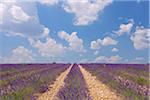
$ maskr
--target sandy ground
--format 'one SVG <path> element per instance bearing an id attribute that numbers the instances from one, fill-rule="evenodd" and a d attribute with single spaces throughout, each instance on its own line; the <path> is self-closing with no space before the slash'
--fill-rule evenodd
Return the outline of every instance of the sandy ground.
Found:
<path id="1" fill-rule="evenodd" d="M 67 70 L 62 73 L 61 73 L 59 77 L 58 76 L 55 82 L 53 82 L 55 83 L 49 86 L 49 91 L 46 92 L 40 95 L 39 96 L 37 100 L 57 100 L 57 97 L 56 96 L 60 89 L 61 88 L 63 87 L 65 83 L 64 82 L 64 81 L 71 69 L 73 65 L 71 65 Z"/>
<path id="2" fill-rule="evenodd" d="M 95 76 L 91 76 L 93 75 L 86 70 L 80 65 L 78 65 L 82 73 L 88 88 L 89 89 L 90 95 L 93 100 L 122 100 L 114 91 L 110 90 L 110 89 L 109 87 L 98 80 L 97 80 Z"/>

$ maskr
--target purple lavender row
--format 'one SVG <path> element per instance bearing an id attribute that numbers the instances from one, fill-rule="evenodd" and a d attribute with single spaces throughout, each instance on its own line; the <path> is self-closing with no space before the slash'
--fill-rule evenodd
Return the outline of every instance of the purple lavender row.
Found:
<path id="1" fill-rule="evenodd" d="M 85 81 L 84 80 L 84 79 L 81 72 L 80 71 L 80 70 L 77 64 L 74 64 L 69 74 L 68 74 L 66 79 L 65 80 L 65 86 L 61 89 L 60 90 L 57 95 L 57 97 L 61 100 L 91 100 L 90 96 L 89 96 Z"/>
<path id="2" fill-rule="evenodd" d="M 1 80 L 3 83 L 6 83 L 6 84 L 4 84 L 0 86 L 1 89 L 2 87 L 5 88 L 5 87 L 8 87 L 8 89 L 10 84 L 15 83 L 15 82 L 18 82 L 26 79 L 27 78 L 31 76 L 32 76 L 37 73 L 37 74 L 46 70 L 48 70 L 48 69 L 53 69 L 58 67 L 61 67 L 62 65 L 50 65 L 45 67 L 43 66 L 43 68 L 41 67 L 43 69 L 37 69 L 37 70 L 34 70 L 32 72 L 31 71 L 28 71 L 26 73 L 21 73 L 21 74 L 19 74 L 19 76 L 13 78 L 11 76 L 9 80 L 5 80 L 3 81 L 3 80 Z M 41 65 L 40 65 L 41 66 Z M 31 72 L 31 73 L 30 72 Z M 30 74 L 29 74 L 30 73 Z M 7 82 L 7 83 L 6 82 Z"/>
<path id="3" fill-rule="evenodd" d="M 60 65 L 53 65 L 53 68 L 51 64 L 49 67 L 49 68 L 50 69 L 44 70 L 29 77 L 21 79 L 18 79 L 10 83 L 7 87 L 3 87 L 1 90 L 0 88 L 1 92 L 1 96 L 4 97 L 5 97 L 12 94 L 12 98 L 13 97 L 13 93 L 17 93 L 17 91 L 27 88 L 30 88 L 34 91 L 32 92 L 37 92 L 46 91 L 45 89 L 49 88 L 44 86 L 48 86 L 48 84 L 51 84 L 55 79 L 58 74 L 63 71 L 69 66 L 67 65 L 68 66 L 64 65 L 66 66 L 62 65 L 64 66 Z M 31 97 L 31 92 L 30 95 Z"/>
<path id="4" fill-rule="evenodd" d="M 53 64 L 38 64 L 40 65 L 36 64 L 27 64 L 23 66 L 22 67 L 19 63 L 17 66 L 17 67 L 13 66 L 9 66 L 7 69 L 7 71 L 10 71 L 10 73 L 5 72 L 7 73 L 5 74 L 0 76 L 0 79 L 3 80 L 7 80 L 11 78 L 12 77 L 19 76 L 19 74 L 21 74 L 31 71 L 36 70 L 34 71 L 45 68 L 49 68 L 50 66 L 53 67 Z M 17 70 L 19 71 L 15 72 L 11 70 L 12 68 Z M 58 66 L 60 64 L 55 64 L 55 66 Z M 2 69 L 2 73 L 6 73 L 3 71 Z M 20 66 L 19 68 L 18 66 L 19 64 Z M 10 65 L 12 65 L 11 63 Z"/>
<path id="5" fill-rule="evenodd" d="M 0 86 L 0 87 L 5 86 L 6 86 L 11 83 L 11 82 L 17 80 L 15 79 L 20 79 L 25 78 L 29 76 L 34 75 L 36 73 L 38 73 L 42 71 L 42 70 L 46 70 L 50 68 L 49 67 L 45 67 L 47 68 L 44 67 L 40 69 L 38 69 L 27 71 L 23 73 L 16 74 L 12 76 L 8 77 L 5 79 L 5 77 L 2 81 L 1 79 Z M 52 68 L 52 67 L 51 66 L 51 68 Z"/>
<path id="6" fill-rule="evenodd" d="M 120 75 L 121 71 L 123 74 L 124 72 L 130 74 L 132 74 L 132 76 L 141 76 L 146 78 L 147 80 L 149 77 L 149 71 L 148 73 L 149 69 L 148 64 L 126 64 L 128 65 L 124 64 L 82 64 L 84 65 L 88 67 L 88 66 L 93 68 L 94 70 L 94 67 L 98 67 L 103 68 L 108 71 L 111 70 L 111 72 L 115 73 L 113 74 L 118 74 L 119 73 Z"/>
<path id="7" fill-rule="evenodd" d="M 27 74 L 22 76 L 21 74 L 20 76 L 15 78 L 16 79 L 13 79 L 8 82 L 6 82 L 8 83 L 1 86 L 0 87 L 0 95 L 3 95 L 8 94 L 12 92 L 17 91 L 19 89 L 21 88 L 19 87 L 24 87 L 24 86 L 29 84 L 28 81 L 33 80 L 33 78 L 36 74 L 38 77 L 38 74 L 48 70 L 52 68 L 47 69 L 49 68 L 45 69 L 43 69 L 38 72 L 35 71 L 35 72 L 30 75 Z"/>
<path id="8" fill-rule="evenodd" d="M 50 67 L 48 66 L 53 64 L 48 64 L 50 65 L 46 64 L 38 64 L 40 65 L 34 64 L 0 64 L 0 69 L 1 67 L 0 73 L 1 71 L 0 78 L 1 80 L 6 79 L 11 76 L 12 77 L 16 75 L 17 74 L 23 73 L 29 71 L 36 69 L 37 70 L 38 69 L 42 69 L 43 65 L 45 66 L 43 67 Z"/>
<path id="9" fill-rule="evenodd" d="M 50 70 L 47 72 L 42 73 L 40 78 L 42 81 L 40 85 L 40 86 L 35 89 L 34 93 L 39 93 L 40 94 L 45 92 L 49 90 L 49 86 L 52 84 L 53 84 L 57 77 L 69 67 L 70 67 L 70 64 L 66 64 L 68 65 L 61 65 L 61 67 L 56 67 L 51 70 Z M 36 100 L 38 98 L 34 95 L 31 96 L 32 100 Z M 33 83 L 32 85 L 34 85 Z"/>
<path id="10" fill-rule="evenodd" d="M 143 99 L 147 100 L 148 98 L 149 87 L 147 82 L 148 82 L 148 80 L 147 78 L 143 78 L 143 74 L 140 71 L 147 73 L 146 75 L 148 75 L 148 70 L 145 70 L 149 67 L 147 66 L 134 64 L 130 65 L 114 64 L 82 64 L 82 66 L 88 70 L 91 73 L 95 76 L 102 82 L 109 86 L 109 87 L 114 89 L 118 91 L 118 93 L 122 93 L 125 97 L 127 99 L 134 99 L 138 98 L 138 100 Z M 142 80 L 141 80 L 140 76 L 141 77 L 142 75 Z M 138 81 L 135 80 L 139 79 L 138 80 Z M 146 82 L 147 84 L 145 84 Z M 136 73 L 133 73 L 134 72 Z"/>

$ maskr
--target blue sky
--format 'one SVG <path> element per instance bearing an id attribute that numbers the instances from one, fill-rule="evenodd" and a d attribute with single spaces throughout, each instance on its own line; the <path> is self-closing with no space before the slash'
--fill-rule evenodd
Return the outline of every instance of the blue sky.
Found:
<path id="1" fill-rule="evenodd" d="M 148 63 L 148 53 L 150 33 L 149 24 L 149 2 L 145 0 L 131 0 L 127 1 L 109 0 L 102 1 L 98 0 L 81 0 L 77 1 L 69 0 L 44 0 L 24 1 L 20 2 L 16 0 L 8 1 L 10 0 L 6 0 L 1 2 L 0 3 L 0 63 L 38 63 L 61 62 L 83 62 L 112 63 Z"/>

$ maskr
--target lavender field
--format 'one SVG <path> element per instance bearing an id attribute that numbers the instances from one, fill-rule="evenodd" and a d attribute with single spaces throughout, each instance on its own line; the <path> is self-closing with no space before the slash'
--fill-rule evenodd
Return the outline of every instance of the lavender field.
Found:
<path id="1" fill-rule="evenodd" d="M 0 100 L 150 100 L 150 51 L 150 0 L 0 0 Z"/>
<path id="2" fill-rule="evenodd" d="M 148 100 L 149 90 L 149 68 L 148 64 L 96 64 L 92 63 L 92 64 L 40 64 L 0 64 L 0 100 L 45 100 L 44 97 L 47 100 L 103 100 Z"/>

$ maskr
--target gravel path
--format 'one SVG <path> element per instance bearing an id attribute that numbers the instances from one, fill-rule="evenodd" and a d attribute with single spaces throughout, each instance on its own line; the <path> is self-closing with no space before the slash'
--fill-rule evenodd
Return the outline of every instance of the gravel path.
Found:
<path id="1" fill-rule="evenodd" d="M 78 65 L 82 73 L 88 88 L 92 99 L 95 100 L 122 100 L 114 91 L 110 90 L 110 89 L 109 87 L 98 80 L 97 80 L 95 76 L 91 76 L 93 75 L 87 71 L 80 65 Z"/>
<path id="2" fill-rule="evenodd" d="M 57 81 L 53 82 L 55 83 L 49 86 L 49 91 L 46 92 L 42 94 L 40 94 L 37 100 L 57 100 L 57 97 L 56 96 L 59 91 L 64 85 L 65 84 L 64 81 L 65 80 L 73 65 L 71 65 L 67 70 L 60 74 L 60 76 L 55 80 Z"/>

